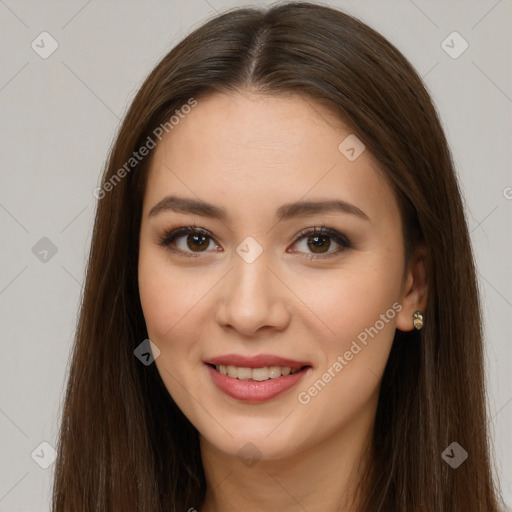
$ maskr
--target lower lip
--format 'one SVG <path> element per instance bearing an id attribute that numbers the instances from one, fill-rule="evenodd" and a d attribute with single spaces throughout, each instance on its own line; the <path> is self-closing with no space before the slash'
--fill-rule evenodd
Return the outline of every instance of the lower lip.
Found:
<path id="1" fill-rule="evenodd" d="M 266 380 L 267 381 L 241 380 L 224 375 L 211 366 L 207 364 L 207 368 L 215 385 L 223 392 L 230 397 L 247 402 L 261 402 L 272 399 L 290 389 L 298 383 L 311 368 L 307 367 L 297 373 Z"/>

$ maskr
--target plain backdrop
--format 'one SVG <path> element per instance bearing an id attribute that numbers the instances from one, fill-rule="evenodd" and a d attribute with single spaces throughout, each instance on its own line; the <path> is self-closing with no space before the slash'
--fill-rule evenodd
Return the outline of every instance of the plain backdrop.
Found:
<path id="1" fill-rule="evenodd" d="M 146 75 L 171 47 L 206 19 L 234 6 L 270 4 L 219 0 L 115 1 L 52 1 L 0 0 L 0 131 L 0 316 L 1 322 L 0 391 L 0 511 L 49 511 L 53 466 L 40 467 L 51 460 L 51 447 L 56 445 L 61 407 L 96 204 L 93 190 L 98 184 L 108 151 L 124 113 Z M 491 433 L 494 440 L 496 465 L 506 501 L 512 504 L 512 327 L 511 244 L 512 235 L 511 114 L 511 64 L 512 0 L 484 1 L 359 0 L 325 2 L 355 15 L 380 32 L 402 51 L 422 76 L 439 111 L 452 150 L 465 202 L 469 227 L 477 262 L 485 325 L 485 346 Z"/>

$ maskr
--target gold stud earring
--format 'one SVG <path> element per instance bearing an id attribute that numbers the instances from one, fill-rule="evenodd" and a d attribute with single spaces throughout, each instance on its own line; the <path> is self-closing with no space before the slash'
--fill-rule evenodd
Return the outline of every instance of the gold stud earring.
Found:
<path id="1" fill-rule="evenodd" d="M 420 330 L 423 326 L 424 317 L 420 311 L 416 311 L 413 315 L 413 321 L 414 327 L 418 330 Z"/>

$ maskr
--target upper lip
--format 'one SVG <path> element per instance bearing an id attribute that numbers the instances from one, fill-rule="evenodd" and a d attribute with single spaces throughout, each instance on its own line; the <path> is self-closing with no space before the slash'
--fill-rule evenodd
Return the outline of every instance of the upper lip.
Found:
<path id="1" fill-rule="evenodd" d="M 204 361 L 207 364 L 242 367 L 255 368 L 277 366 L 283 367 L 298 368 L 305 366 L 310 366 L 310 363 L 290 359 L 268 354 L 261 354 L 254 356 L 246 356 L 238 354 L 228 354 L 210 358 Z"/>

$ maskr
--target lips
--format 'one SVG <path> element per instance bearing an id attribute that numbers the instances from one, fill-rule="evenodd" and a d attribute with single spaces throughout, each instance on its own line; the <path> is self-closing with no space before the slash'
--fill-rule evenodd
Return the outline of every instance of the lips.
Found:
<path id="1" fill-rule="evenodd" d="M 211 365 L 220 366 L 220 365 L 253 368 L 270 367 L 275 366 L 295 368 L 299 369 L 305 366 L 312 366 L 311 363 L 304 361 L 299 361 L 268 354 L 262 354 L 255 356 L 245 356 L 237 354 L 228 354 L 207 359 L 204 362 Z"/>
<path id="2" fill-rule="evenodd" d="M 204 363 L 213 382 L 220 391 L 232 398 L 246 402 L 263 402 L 279 396 L 297 385 L 302 378 L 311 371 L 312 367 L 311 363 L 265 354 L 250 357 L 234 354 L 230 354 L 207 359 Z M 271 370 L 266 376 L 259 373 Z M 251 373 L 251 368 L 253 378 L 247 378 Z M 258 378 L 254 373 L 258 371 Z M 243 377 L 239 373 L 243 371 Z"/>

